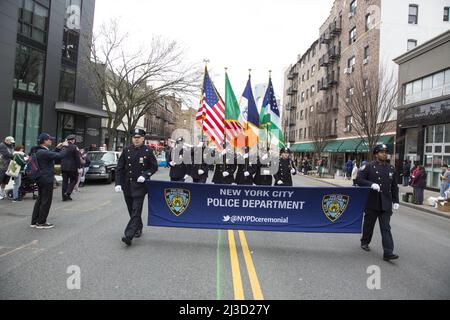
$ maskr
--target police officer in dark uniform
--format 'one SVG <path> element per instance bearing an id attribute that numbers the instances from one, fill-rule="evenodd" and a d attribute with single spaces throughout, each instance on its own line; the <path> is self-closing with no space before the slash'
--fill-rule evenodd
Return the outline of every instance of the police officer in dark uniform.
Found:
<path id="1" fill-rule="evenodd" d="M 205 146 L 201 143 L 193 148 L 191 153 L 192 157 L 192 163 L 189 167 L 189 171 L 194 183 L 206 183 L 208 176 L 209 169 L 209 165 L 205 162 L 204 158 Z M 199 161 L 201 163 L 195 163 Z"/>
<path id="2" fill-rule="evenodd" d="M 291 151 L 287 148 L 282 148 L 280 151 L 279 168 L 278 172 L 274 176 L 274 186 L 293 186 L 292 175 L 296 175 L 297 171 L 294 164 L 290 158 Z"/>
<path id="3" fill-rule="evenodd" d="M 258 159 L 256 167 L 256 172 L 253 180 L 255 185 L 260 185 L 271 186 L 273 181 L 271 171 L 271 167 L 270 163 L 267 163 L 269 158 L 269 152 L 268 152 L 261 157 L 263 159 Z"/>
<path id="4" fill-rule="evenodd" d="M 142 234 L 143 224 L 141 215 L 145 197 L 147 194 L 147 188 L 145 183 L 158 169 L 157 161 L 152 149 L 144 144 L 146 131 L 140 129 L 136 129 L 131 132 L 133 145 L 123 149 L 123 151 L 119 159 L 115 179 L 115 192 L 123 192 L 130 217 L 130 220 L 125 230 L 125 234 L 122 240 L 126 245 L 131 246 L 133 238 L 139 238 Z"/>
<path id="5" fill-rule="evenodd" d="M 235 158 L 232 150 L 228 149 L 224 149 L 220 155 L 223 157 L 222 162 L 223 163 L 217 164 L 216 163 L 214 175 L 212 181 L 215 184 L 233 184 L 235 179 L 234 178 L 234 174 L 237 167 L 235 163 Z"/>
<path id="6" fill-rule="evenodd" d="M 374 226 L 378 218 L 382 237 L 382 243 L 384 251 L 383 259 L 387 261 L 397 259 L 400 257 L 393 253 L 394 249 L 394 244 L 391 232 L 390 221 L 393 211 L 399 209 L 399 190 L 395 170 L 393 166 L 387 163 L 387 155 L 388 149 L 386 145 L 376 145 L 373 151 L 376 160 L 368 163 L 364 169 L 358 172 L 356 183 L 359 186 L 365 186 L 372 187 L 366 204 L 364 220 L 363 233 L 361 240 L 361 248 L 366 251 L 370 251 L 369 245 L 372 239 Z"/>
<path id="7" fill-rule="evenodd" d="M 170 170 L 169 174 L 171 181 L 178 182 L 184 182 L 188 175 L 188 167 L 183 161 L 184 151 L 185 153 L 184 144 L 184 139 L 185 138 L 181 137 L 176 140 L 176 145 L 172 151 L 169 155 L 169 160 Z M 178 157 L 178 159 L 172 158 L 174 157 Z"/>
<path id="8" fill-rule="evenodd" d="M 253 178 L 257 168 L 256 164 L 251 164 L 250 161 L 249 148 L 247 147 L 246 146 L 244 155 L 238 155 L 237 158 L 239 160 L 237 166 L 237 171 L 235 181 L 237 185 L 253 185 Z"/>

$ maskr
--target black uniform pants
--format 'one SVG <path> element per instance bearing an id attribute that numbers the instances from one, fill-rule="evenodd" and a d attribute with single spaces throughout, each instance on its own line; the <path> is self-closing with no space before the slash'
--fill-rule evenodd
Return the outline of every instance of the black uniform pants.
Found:
<path id="1" fill-rule="evenodd" d="M 171 181 L 174 182 L 185 182 L 184 176 L 183 178 L 171 178 Z"/>
<path id="2" fill-rule="evenodd" d="M 35 203 L 32 218 L 31 225 L 41 224 L 46 224 L 52 202 L 53 196 L 53 183 L 38 183 L 38 197 Z"/>
<path id="3" fill-rule="evenodd" d="M 386 255 L 393 254 L 394 248 L 394 244 L 390 224 L 390 219 L 392 215 L 392 212 L 381 211 L 366 209 L 364 218 L 363 233 L 361 240 L 361 245 L 370 244 L 373 234 L 374 229 L 377 219 L 379 220 L 380 229 L 382 238 L 382 243 L 385 256 Z"/>
<path id="4" fill-rule="evenodd" d="M 207 180 L 205 177 L 205 179 L 203 178 L 201 179 L 193 179 L 193 183 L 196 183 L 205 184 Z"/>
<path id="5" fill-rule="evenodd" d="M 134 197 L 126 195 L 124 195 L 129 214 L 130 216 L 130 220 L 126 228 L 124 233 L 127 238 L 133 239 L 137 231 L 142 231 L 143 228 L 142 215 L 143 204 L 145 199 L 145 195 L 143 196 Z"/>
<path id="6" fill-rule="evenodd" d="M 78 172 L 76 171 L 62 171 L 63 182 L 62 183 L 62 193 L 63 197 L 66 194 L 70 195 L 73 191 L 74 188 L 77 183 L 78 179 Z"/>

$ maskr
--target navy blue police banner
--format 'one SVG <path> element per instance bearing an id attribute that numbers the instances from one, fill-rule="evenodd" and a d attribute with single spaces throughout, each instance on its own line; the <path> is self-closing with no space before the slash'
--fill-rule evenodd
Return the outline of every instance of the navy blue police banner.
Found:
<path id="1" fill-rule="evenodd" d="M 149 208 L 148 225 L 153 226 L 189 228 L 254 230 L 265 231 L 298 232 L 341 233 L 361 233 L 363 211 L 370 188 L 338 188 L 332 187 L 323 188 L 307 187 L 303 188 L 199 184 L 159 181 L 148 181 Z"/>

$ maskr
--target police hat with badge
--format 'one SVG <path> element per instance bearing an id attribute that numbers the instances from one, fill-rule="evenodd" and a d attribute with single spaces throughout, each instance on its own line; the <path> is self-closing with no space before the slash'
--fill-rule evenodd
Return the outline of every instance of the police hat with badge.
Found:
<path id="1" fill-rule="evenodd" d="M 379 144 L 374 147 L 373 152 L 374 155 L 380 153 L 378 152 L 384 151 L 388 152 L 388 148 L 387 145 L 383 144 Z"/>
<path id="2" fill-rule="evenodd" d="M 146 133 L 146 131 L 145 130 L 136 128 L 136 129 L 130 131 L 130 135 L 134 138 L 141 137 L 145 137 Z"/>
<path id="3" fill-rule="evenodd" d="M 292 153 L 290 149 L 286 147 L 284 147 L 280 149 L 280 154 L 286 153 L 290 154 Z"/>

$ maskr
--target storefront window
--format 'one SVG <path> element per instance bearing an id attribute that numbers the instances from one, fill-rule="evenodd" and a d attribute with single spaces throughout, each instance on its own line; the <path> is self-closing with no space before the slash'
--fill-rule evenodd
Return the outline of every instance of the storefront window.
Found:
<path id="1" fill-rule="evenodd" d="M 25 91 L 42 96 L 44 73 L 44 67 L 45 53 L 17 43 L 16 50 L 15 75 L 14 82 L 14 89 Z"/>
<path id="2" fill-rule="evenodd" d="M 443 142 L 444 134 L 444 125 L 438 125 L 436 126 L 435 127 L 435 137 L 434 142 L 437 143 L 441 143 Z"/>
<path id="3" fill-rule="evenodd" d="M 408 104 L 448 94 L 450 94 L 450 69 L 448 69 L 411 82 L 404 85 L 404 91 L 403 98 L 404 104 Z"/>
<path id="4" fill-rule="evenodd" d="M 75 69 L 64 67 L 62 67 L 60 78 L 59 99 L 61 101 L 70 102 L 74 102 L 75 96 L 76 74 L 76 73 Z"/>
<path id="5" fill-rule="evenodd" d="M 434 127 L 427 127 L 426 130 L 426 138 L 425 143 L 433 143 L 433 139 Z"/>
<path id="6" fill-rule="evenodd" d="M 426 128 L 425 143 L 425 150 L 424 165 L 428 175 L 427 180 L 427 186 L 433 188 L 439 188 L 440 184 L 439 175 L 443 164 L 449 164 L 450 156 L 450 123 L 447 124 L 431 126 Z"/>

